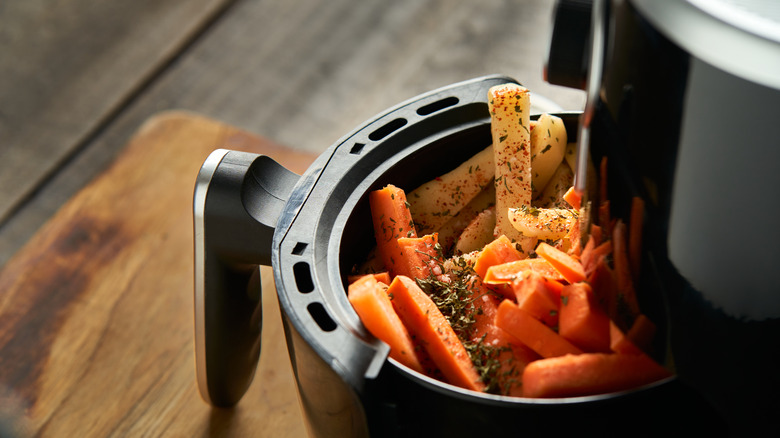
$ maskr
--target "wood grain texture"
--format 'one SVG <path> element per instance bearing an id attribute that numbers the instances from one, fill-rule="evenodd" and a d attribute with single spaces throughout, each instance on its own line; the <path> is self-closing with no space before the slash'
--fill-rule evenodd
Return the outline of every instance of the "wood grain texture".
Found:
<path id="1" fill-rule="evenodd" d="M 0 3 L 0 52 L 3 60 L 0 64 L 0 169 L 0 221 L 7 217 L 49 175 L 74 153 L 143 87 L 193 40 L 200 30 L 231 4 L 233 0 L 195 0 L 184 2 L 173 0 L 122 0 L 110 1 L 72 0 L 55 2 L 44 0 Z"/>
<path id="2" fill-rule="evenodd" d="M 192 198 L 197 171 L 209 153 L 219 147 L 265 153 L 295 172 L 302 173 L 314 157 L 310 153 L 298 152 L 209 119 L 182 112 L 164 112 L 144 122 L 113 165 L 73 197 L 0 271 L 0 388 L 0 416 L 23 413 L 17 424 L 27 434 L 39 436 L 301 436 L 304 432 L 275 294 L 264 294 L 263 352 L 254 386 L 234 410 L 213 410 L 202 401 L 196 389 L 193 349 L 193 275 Z M 273 291 L 272 274 L 264 267 L 264 290 Z"/>
<path id="3" fill-rule="evenodd" d="M 96 72 L 85 76 L 74 70 L 60 81 L 78 103 L 74 108 L 94 107 L 103 109 L 92 113 L 39 99 L 48 116 L 21 115 L 14 121 L 25 125 L 29 135 L 15 135 L 19 155 L 12 166 L 0 156 L 0 186 L 7 196 L 17 196 L 20 189 L 8 181 L 21 181 L 28 191 L 30 181 L 38 181 L 35 191 L 20 209 L 0 225 L 0 265 L 5 261 L 72 195 L 110 163 L 141 122 L 160 111 L 174 108 L 192 111 L 266 137 L 296 149 L 318 153 L 379 112 L 413 96 L 455 82 L 489 74 L 506 74 L 524 82 L 533 92 L 553 100 L 568 109 L 580 109 L 585 98 L 581 92 L 553 86 L 542 81 L 542 69 L 554 0 L 400 0 L 396 1 L 310 0 L 235 0 L 192 44 L 180 47 L 174 61 L 158 67 L 159 74 L 135 92 L 122 109 L 109 118 L 107 101 L 118 91 L 104 89 L 113 76 L 142 76 L 142 72 L 108 70 L 92 85 Z M 100 56 L 105 65 L 111 60 L 134 58 L 152 45 L 176 46 L 161 37 L 170 27 L 185 26 L 187 21 L 155 18 L 163 7 L 146 0 L 138 2 L 135 24 L 126 28 L 134 37 L 123 40 L 125 45 Z M 91 38 L 98 38 L 106 25 L 98 25 L 102 17 L 100 2 L 81 1 L 81 25 Z M 10 86 L 0 82 L 0 92 L 13 98 L 6 105 L 26 105 L 24 91 L 9 94 Z M 43 164 L 63 159 L 60 152 L 81 141 L 78 153 L 59 163 L 56 172 Z M 58 67 L 40 55 L 29 65 L 55 72 Z M 101 127 L 86 139 L 70 134 L 79 126 Z M 57 24 L 52 16 L 39 10 L 35 15 L 38 25 Z M 21 7 L 28 2 L 4 2 L 0 8 Z M 33 94 L 34 87 L 19 78 L 21 89 Z M 142 37 L 155 27 L 156 39 Z M 0 30 L 7 16 L 0 13 Z M 43 10 L 42 0 L 31 2 Z"/>

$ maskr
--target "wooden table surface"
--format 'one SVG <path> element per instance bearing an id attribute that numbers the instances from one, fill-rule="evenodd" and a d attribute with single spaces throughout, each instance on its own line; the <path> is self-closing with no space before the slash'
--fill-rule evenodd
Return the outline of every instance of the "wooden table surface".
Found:
<path id="1" fill-rule="evenodd" d="M 564 109 L 582 109 L 584 93 L 547 84 L 541 76 L 554 0 L 353 1 L 167 0 L 63 1 L 27 0 L 0 3 L 0 298 L 0 424 L 21 428 L 20 436 L 248 436 L 300 436 L 304 432 L 274 301 L 263 333 L 268 339 L 257 378 L 245 400 L 233 410 L 211 410 L 197 395 L 192 354 L 191 191 L 199 164 L 211 148 L 227 147 L 267 153 L 300 172 L 313 157 L 363 121 L 397 103 L 434 88 L 488 74 L 505 74 L 520 80 L 538 96 L 537 106 L 548 107 L 550 100 Z"/>

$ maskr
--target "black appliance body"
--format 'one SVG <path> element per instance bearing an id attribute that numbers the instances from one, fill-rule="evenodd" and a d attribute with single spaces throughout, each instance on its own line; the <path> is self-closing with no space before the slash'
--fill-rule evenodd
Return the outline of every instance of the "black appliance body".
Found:
<path id="1" fill-rule="evenodd" d="M 546 71 L 549 82 L 586 89 L 589 97 L 584 124 L 592 131 L 590 150 L 593 157 L 608 156 L 610 198 L 615 215 L 626 217 L 632 195 L 645 199 L 647 227 L 644 238 L 651 275 L 643 285 L 663 295 L 667 305 L 670 364 L 680 381 L 702 395 L 723 419 L 728 435 L 778 434 L 780 409 L 778 363 L 780 356 L 780 285 L 773 280 L 779 256 L 780 234 L 774 219 L 780 212 L 774 200 L 780 199 L 780 138 L 775 130 L 780 112 L 780 10 L 775 2 L 716 0 L 615 0 L 607 2 L 559 1 L 556 25 L 579 23 L 554 34 Z M 574 34 L 589 27 L 591 47 L 585 50 Z"/>
<path id="2" fill-rule="evenodd" d="M 538 400 L 472 393 L 418 374 L 387 358 L 388 348 L 365 330 L 346 298 L 347 275 L 366 257 L 374 243 L 367 193 L 390 183 L 409 190 L 454 167 L 491 143 L 487 93 L 491 86 L 516 80 L 501 75 L 479 78 L 426 93 L 374 117 L 325 151 L 301 177 L 288 171 L 268 157 L 225 150 L 215 151 L 203 165 L 195 189 L 195 336 L 198 385 L 204 400 L 216 406 L 233 406 L 251 383 L 259 355 L 262 320 L 258 265 L 272 265 L 290 357 L 310 436 L 335 437 L 479 436 L 510 431 L 554 435 L 580 433 L 660 435 L 690 433 L 723 436 L 778 426 L 769 413 L 779 405 L 771 396 L 780 388 L 771 358 L 778 356 L 778 288 L 768 275 L 774 256 L 765 245 L 751 256 L 742 251 L 762 240 L 780 248 L 776 230 L 746 224 L 759 211 L 767 214 L 759 225 L 769 225 L 778 195 L 777 138 L 764 129 L 747 133 L 738 122 L 767 116 L 765 104 L 779 103 L 777 89 L 700 62 L 643 16 L 642 2 L 594 2 L 575 5 L 587 44 L 573 47 L 572 66 L 554 58 L 558 28 L 553 35 L 547 74 L 551 82 L 589 89 L 585 112 L 561 113 L 571 140 L 581 139 L 594 163 L 608 156 L 610 189 L 616 216 L 624 215 L 629 196 L 642 195 L 648 204 L 641 303 L 660 327 L 660 360 L 676 372 L 677 376 L 624 393 L 550 400 Z M 725 78 L 758 93 L 745 96 L 746 90 L 716 87 L 726 109 L 755 98 L 741 111 L 719 112 L 701 95 L 713 91 L 697 74 L 701 69 L 711 81 Z M 563 16 L 572 2 L 560 2 L 557 17 Z M 708 168 L 708 161 L 724 160 Z"/>

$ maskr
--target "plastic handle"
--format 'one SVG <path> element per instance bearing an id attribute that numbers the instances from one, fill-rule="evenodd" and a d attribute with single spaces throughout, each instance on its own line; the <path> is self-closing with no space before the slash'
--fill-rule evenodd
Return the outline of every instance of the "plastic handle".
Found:
<path id="1" fill-rule="evenodd" d="M 205 401 L 215 406 L 226 407 L 237 403 L 249 387 L 259 361 L 262 323 L 262 297 L 259 265 L 270 265 L 272 241 L 276 222 L 299 176 L 283 167 L 267 156 L 221 149 L 213 152 L 204 163 L 199 173 L 194 193 L 195 267 L 195 348 L 197 380 L 201 395 Z"/>

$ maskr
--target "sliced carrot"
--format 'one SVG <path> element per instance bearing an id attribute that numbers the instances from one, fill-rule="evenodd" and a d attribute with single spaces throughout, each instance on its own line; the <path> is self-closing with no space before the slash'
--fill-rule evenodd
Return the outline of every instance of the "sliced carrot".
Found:
<path id="1" fill-rule="evenodd" d="M 390 279 L 389 273 L 385 271 L 385 272 L 374 273 L 372 274 L 368 274 L 348 275 L 348 284 L 351 284 L 360 279 L 365 275 L 373 275 L 375 279 L 379 282 L 386 284 L 384 285 L 389 285 Z"/>
<path id="2" fill-rule="evenodd" d="M 524 259 L 525 257 L 505 235 L 501 235 L 483 248 L 478 256 L 474 266 L 474 271 L 484 280 L 486 272 L 490 266 L 497 265 L 513 261 Z"/>
<path id="3" fill-rule="evenodd" d="M 657 329 L 656 325 L 645 314 L 639 314 L 635 319 L 633 324 L 627 333 L 627 337 L 638 347 L 647 353 L 652 352 L 652 345 Z"/>
<path id="4" fill-rule="evenodd" d="M 424 370 L 415 352 L 415 348 L 411 336 L 396 313 L 390 300 L 385 291 L 387 286 L 377 281 L 373 275 L 365 275 L 348 286 L 348 299 L 368 331 L 379 339 L 388 344 L 390 348 L 390 357 L 418 372 L 423 374 Z"/>
<path id="5" fill-rule="evenodd" d="M 519 308 L 525 311 L 535 318 L 539 320 L 549 327 L 553 328 L 558 326 L 559 299 L 548 288 L 544 278 L 540 274 L 533 271 L 527 271 L 511 283 L 516 296 L 516 301 Z"/>
<path id="6" fill-rule="evenodd" d="M 644 351 L 635 345 L 617 325 L 615 322 L 610 320 L 610 348 L 613 352 L 621 354 L 642 354 Z"/>
<path id="7" fill-rule="evenodd" d="M 498 388 L 492 389 L 503 395 L 522 396 L 521 376 L 524 368 L 530 362 L 539 358 L 535 353 L 501 328 L 495 326 L 495 319 L 500 301 L 498 297 L 484 288 L 482 293 L 476 297 L 474 302 L 477 310 L 471 333 L 471 340 L 475 343 L 480 342 L 498 354 L 493 357 L 486 357 L 485 360 L 499 360 L 500 367 L 495 378 Z"/>
<path id="8" fill-rule="evenodd" d="M 633 283 L 628 256 L 627 237 L 627 228 L 625 224 L 622 220 L 618 220 L 614 226 L 612 235 L 613 249 L 613 259 L 614 267 L 621 303 L 625 308 L 632 320 L 640 313 L 639 307 Z"/>
<path id="9" fill-rule="evenodd" d="M 480 278 L 485 278 L 486 272 L 491 266 L 502 264 L 513 261 L 517 261 L 526 258 L 517 248 L 515 244 L 511 242 L 509 238 L 503 234 L 485 246 L 480 252 L 474 265 L 474 270 Z M 506 297 L 512 297 L 513 293 L 508 284 L 490 283 L 489 285 L 492 290 Z"/>
<path id="10" fill-rule="evenodd" d="M 484 278 L 484 282 L 489 285 L 508 283 L 521 274 L 526 271 L 533 271 L 538 273 L 549 279 L 558 281 L 565 279 L 555 267 L 543 258 L 529 258 L 527 259 L 519 260 L 489 267 Z"/>
<path id="11" fill-rule="evenodd" d="M 602 202 L 599 206 L 598 211 L 598 223 L 602 230 L 605 235 L 610 236 L 612 232 L 612 228 L 614 224 L 614 221 L 611 216 L 611 205 L 609 200 L 607 200 Z"/>
<path id="12" fill-rule="evenodd" d="M 609 199 L 608 192 L 608 163 L 607 156 L 603 156 L 600 162 L 599 171 L 599 202 L 602 204 Z"/>
<path id="13" fill-rule="evenodd" d="M 400 275 L 394 278 L 387 292 L 391 297 L 393 306 L 410 333 L 421 340 L 425 349 L 450 384 L 477 391 L 482 391 L 484 386 L 465 348 L 445 318 L 433 302 L 417 285 L 411 278 Z"/>
<path id="14" fill-rule="evenodd" d="M 571 255 L 579 257 L 581 253 L 582 249 L 582 236 L 580 230 L 580 224 L 579 220 L 575 220 L 563 241 L 568 242 L 568 247 L 566 252 Z"/>
<path id="15" fill-rule="evenodd" d="M 580 255 L 580 261 L 587 274 L 587 268 L 592 257 L 592 252 L 596 245 L 594 238 L 589 238 L 585 245 L 584 245 Z"/>
<path id="16" fill-rule="evenodd" d="M 566 397 L 592 395 L 626 390 L 657 381 L 670 376 L 670 372 L 646 355 L 637 355 L 606 353 L 587 353 L 578 355 L 570 355 L 534 361 L 525 368 L 523 375 L 524 396 L 535 398 Z"/>
<path id="17" fill-rule="evenodd" d="M 391 277 L 396 275 L 397 263 L 403 256 L 403 252 L 397 241 L 398 237 L 417 237 L 416 232 L 404 191 L 396 186 L 389 185 L 379 190 L 373 191 L 369 194 L 369 200 L 378 254 Z"/>
<path id="18" fill-rule="evenodd" d="M 419 237 L 402 237 L 397 239 L 398 245 L 401 249 L 401 258 L 395 261 L 396 271 L 396 275 L 402 275 L 413 278 L 428 278 L 432 274 L 439 276 L 443 274 L 441 267 L 442 261 L 438 243 L 438 235 L 435 233 Z"/>
<path id="19" fill-rule="evenodd" d="M 545 242 L 541 242 L 536 249 L 536 253 L 550 263 L 565 279 L 571 283 L 576 283 L 585 280 L 585 272 L 580 261 L 568 254 L 553 247 Z"/>
<path id="20" fill-rule="evenodd" d="M 630 322 L 626 318 L 622 317 L 619 307 L 620 296 L 614 272 L 605 259 L 602 258 L 600 262 L 598 262 L 593 270 L 589 275 L 587 281 L 591 286 L 595 296 L 599 304 L 605 311 L 610 319 L 616 322 L 621 329 L 625 331 L 631 326 Z"/>
<path id="21" fill-rule="evenodd" d="M 629 222 L 628 239 L 628 258 L 631 272 L 634 282 L 638 281 L 641 267 L 643 227 L 644 215 L 644 201 L 639 197 L 634 196 L 632 199 Z"/>
<path id="22" fill-rule="evenodd" d="M 561 294 L 561 302 L 559 322 L 559 334 L 576 346 L 587 352 L 610 352 L 610 344 L 609 319 L 606 314 L 596 301 L 590 286 L 586 283 L 582 282 L 565 286 Z"/>
<path id="23" fill-rule="evenodd" d="M 588 254 L 582 254 L 581 262 L 587 275 L 595 269 L 595 266 L 612 253 L 613 248 L 611 240 L 608 240 L 593 248 Z"/>
<path id="24" fill-rule="evenodd" d="M 581 207 L 581 197 L 582 199 L 581 193 L 577 192 L 573 185 L 564 193 L 563 199 L 574 209 L 579 210 Z"/>
<path id="25" fill-rule="evenodd" d="M 543 357 L 553 357 L 568 354 L 578 354 L 583 352 L 575 346 L 538 320 L 520 308 L 510 300 L 503 300 L 499 306 L 496 318 L 496 325 L 504 330 Z"/>
<path id="26" fill-rule="evenodd" d="M 602 227 L 596 224 L 590 223 L 590 236 L 589 240 L 593 240 L 595 247 L 602 243 L 603 239 L 603 231 Z"/>

